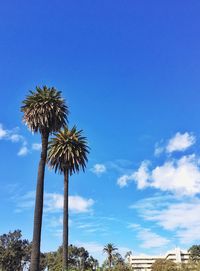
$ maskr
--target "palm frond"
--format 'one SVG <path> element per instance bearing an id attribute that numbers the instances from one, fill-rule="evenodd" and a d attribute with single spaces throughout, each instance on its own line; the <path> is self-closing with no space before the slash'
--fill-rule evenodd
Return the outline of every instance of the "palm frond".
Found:
<path id="1" fill-rule="evenodd" d="M 110 243 L 108 243 L 105 247 L 104 245 L 103 252 L 104 252 L 112 254 L 112 252 L 113 252 L 119 249 L 117 247 L 116 248 L 114 244 Z"/>
<path id="2" fill-rule="evenodd" d="M 89 153 L 89 149 L 86 137 L 82 137 L 82 130 L 77 130 L 75 125 L 71 130 L 65 126 L 62 130 L 55 134 L 53 138 L 50 140 L 48 150 L 48 162 L 49 166 L 60 173 L 62 173 L 66 170 L 68 170 L 71 176 L 74 172 L 79 172 L 81 168 L 84 171 L 88 160 L 86 155 Z"/>
<path id="3" fill-rule="evenodd" d="M 66 125 L 67 119 L 69 112 L 67 105 L 66 106 L 65 101 L 61 96 L 61 92 L 56 90 L 54 87 L 50 88 L 44 86 L 41 88 L 37 86 L 35 91 L 30 91 L 29 95 L 27 95 L 26 99 L 22 102 L 21 111 L 24 113 L 23 120 L 27 125 L 33 132 L 40 132 L 47 131 L 50 133 L 58 131 L 63 125 Z"/>

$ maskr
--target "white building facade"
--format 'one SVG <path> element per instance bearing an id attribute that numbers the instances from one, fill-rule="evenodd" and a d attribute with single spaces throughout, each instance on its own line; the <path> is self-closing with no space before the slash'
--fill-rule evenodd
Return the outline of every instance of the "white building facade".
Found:
<path id="1" fill-rule="evenodd" d="M 171 260 L 176 263 L 187 263 L 189 259 L 189 253 L 185 250 L 181 250 L 180 248 L 176 248 L 175 250 L 169 251 L 164 255 L 154 256 L 141 255 L 137 256 L 131 255 L 128 260 L 130 265 L 134 268 L 134 271 L 151 271 L 151 267 L 153 263 L 157 260 L 162 259 L 167 260 Z"/>

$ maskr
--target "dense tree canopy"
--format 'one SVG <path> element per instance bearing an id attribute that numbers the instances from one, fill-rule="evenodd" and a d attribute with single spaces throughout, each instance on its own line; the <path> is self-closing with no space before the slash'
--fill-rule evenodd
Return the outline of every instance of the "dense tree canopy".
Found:
<path id="1" fill-rule="evenodd" d="M 189 249 L 190 255 L 190 259 L 193 261 L 200 261 L 200 245 L 194 245 Z"/>
<path id="2" fill-rule="evenodd" d="M 77 247 L 73 245 L 68 246 L 69 258 L 69 269 L 72 270 L 83 270 L 81 271 L 88 270 L 94 270 L 96 269 L 98 265 L 98 261 L 91 256 L 90 256 L 88 252 L 85 248 L 81 247 Z M 62 270 L 62 252 L 63 248 L 61 247 L 60 246 L 56 252 L 50 252 L 45 254 L 46 260 L 46 268 L 47 266 L 49 271 L 58 271 Z"/>
<path id="3" fill-rule="evenodd" d="M 22 238 L 21 230 L 15 230 L 15 231 L 4 234 L 0 236 L 0 271 L 22 271 L 25 266 L 27 267 L 26 271 L 30 267 L 31 245 L 28 240 Z M 81 247 L 77 247 L 73 245 L 69 245 L 69 267 L 71 271 L 85 271 L 85 270 L 89 271 L 96 270 L 98 266 L 98 261 L 91 256 L 85 248 Z M 62 251 L 63 249 L 61 245 L 57 251 L 45 253 L 40 253 L 40 265 L 39 270 L 42 271 L 46 270 L 51 271 L 58 271 L 62 270 Z"/>
<path id="4" fill-rule="evenodd" d="M 18 271 L 22 270 L 23 266 L 27 264 L 30 260 L 30 245 L 28 241 L 29 240 L 22 239 L 22 235 L 20 230 L 15 230 L 15 231 L 4 234 L 0 236 L 0 266 L 2 270 L 9 271 L 14 271 L 12 270 Z"/>

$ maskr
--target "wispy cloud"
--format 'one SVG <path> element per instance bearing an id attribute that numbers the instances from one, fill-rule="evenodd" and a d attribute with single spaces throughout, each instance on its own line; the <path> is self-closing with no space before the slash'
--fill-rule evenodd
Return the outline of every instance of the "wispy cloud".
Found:
<path id="1" fill-rule="evenodd" d="M 19 132 L 19 128 L 17 127 L 10 130 L 3 128 L 3 126 L 0 122 L 0 140 L 5 140 L 9 141 L 13 143 L 21 143 L 22 145 L 17 154 L 19 156 L 23 156 L 27 155 L 29 151 L 27 145 L 27 141 L 24 136 L 22 136 Z"/>
<path id="2" fill-rule="evenodd" d="M 103 164 L 95 164 L 91 169 L 92 172 L 98 176 L 99 176 L 104 173 L 107 171 L 105 170 L 107 170 L 105 165 Z"/>
<path id="3" fill-rule="evenodd" d="M 21 146 L 17 154 L 19 156 L 25 156 L 33 151 L 40 151 L 41 149 L 41 144 L 39 143 L 33 143 L 31 147 L 29 145 L 26 139 L 23 135 L 20 134 L 20 129 L 17 127 L 9 130 L 4 128 L 3 126 L 4 125 L 0 123 L 0 140 L 5 140 L 9 141 L 13 143 L 21 143 Z"/>
<path id="4" fill-rule="evenodd" d="M 25 138 L 20 134 L 19 133 L 19 128 L 17 127 L 10 130 L 3 128 L 3 124 L 0 123 L 0 140 L 3 139 L 8 140 L 14 143 L 18 142 L 22 142 L 22 143 L 26 142 Z"/>
<path id="5" fill-rule="evenodd" d="M 156 233 L 151 231 L 150 229 L 141 227 L 140 225 L 136 224 L 131 224 L 130 223 L 129 228 L 133 229 L 136 232 L 137 240 L 138 238 L 141 242 L 141 247 L 146 249 L 155 248 L 159 248 L 167 245 L 167 244 L 171 241 L 166 238 Z"/>
<path id="6" fill-rule="evenodd" d="M 105 235 L 107 232 L 107 228 L 105 224 L 101 223 L 92 222 L 88 223 L 88 222 L 85 223 L 81 222 L 76 225 L 77 228 L 82 230 L 83 231 L 87 234 L 96 233 L 103 235 Z"/>
<path id="7" fill-rule="evenodd" d="M 151 221 L 155 223 L 163 229 L 174 233 L 174 236 L 178 239 L 180 243 L 187 244 L 192 244 L 200 241 L 200 238 L 198 233 L 200 230 L 200 219 L 199 215 L 200 209 L 200 199 L 195 197 L 196 198 L 180 198 L 178 199 L 168 195 L 167 196 L 161 195 L 163 196 L 158 195 L 158 196 L 153 197 L 142 200 L 137 203 L 132 205 L 131 208 L 134 208 L 145 221 Z"/>
<path id="8" fill-rule="evenodd" d="M 103 163 L 98 163 L 94 165 L 93 166 L 90 170 L 92 172 L 98 176 L 99 176 L 107 172 L 116 172 L 121 174 L 129 172 L 131 172 L 130 166 L 133 164 L 131 161 L 124 159 L 115 159 L 117 160 L 110 161 L 106 161 Z"/>

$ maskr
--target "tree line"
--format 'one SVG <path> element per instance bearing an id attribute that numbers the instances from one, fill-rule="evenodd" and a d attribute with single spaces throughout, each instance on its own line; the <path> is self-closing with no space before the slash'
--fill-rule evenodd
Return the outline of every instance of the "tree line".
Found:
<path id="1" fill-rule="evenodd" d="M 113 244 L 109 243 L 104 247 L 102 252 L 106 253 L 106 259 L 102 265 L 102 267 L 99 267 L 99 262 L 83 247 L 78 247 L 72 244 L 68 246 L 68 267 L 70 271 L 98 271 L 102 270 L 123 271 L 130 271 L 131 269 L 125 260 L 126 255 L 124 259 L 118 252 L 118 250 Z M 32 243 L 27 240 L 28 239 L 23 239 L 22 234 L 20 230 L 15 230 L 15 231 L 4 234 L 0 236 L 0 271 L 29 271 L 31 267 L 31 259 Z M 63 266 L 63 246 L 60 246 L 56 251 L 44 253 L 40 253 L 40 260 L 39 271 L 61 271 Z M 129 255 L 129 252 L 126 254 Z"/>
<path id="2" fill-rule="evenodd" d="M 93 257 L 84 247 L 78 247 L 72 244 L 68 246 L 68 267 L 70 271 L 92 271 L 96 270 L 129 271 L 135 271 L 129 264 L 128 257 L 132 254 L 129 250 L 123 259 L 122 255 L 118 252 L 118 248 L 112 243 L 109 243 L 103 247 L 103 251 L 106 255 L 106 259 L 100 268 L 99 265 L 98 260 Z M 30 270 L 32 243 L 22 237 L 22 234 L 20 230 L 15 230 L 15 231 L 4 234 L 0 236 L 0 271 L 26 271 Z M 177 264 L 170 260 L 160 259 L 155 261 L 152 266 L 152 271 L 200 271 L 200 245 L 194 245 L 189 250 L 190 255 L 188 263 L 181 264 Z M 56 251 L 44 253 L 40 253 L 40 260 L 39 271 L 58 271 L 62 270 L 63 262 L 63 248 L 61 245 Z"/>
<path id="3" fill-rule="evenodd" d="M 31 252 L 32 247 L 32 243 L 27 240 L 22 238 L 22 234 L 20 230 L 15 230 L 15 231 L 4 234 L 0 236 L 0 271 L 17 271 L 30 270 Z M 74 245 L 68 245 L 68 260 L 69 270 L 78 271 L 88 271 L 97 270 L 99 265 L 98 260 L 92 257 L 87 250 L 83 247 L 78 247 Z M 53 271 L 58 271 L 62 270 L 62 257 L 63 249 L 61 245 L 56 251 L 45 253 L 40 253 L 40 260 L 39 271 L 46 271 L 44 270 Z"/>

